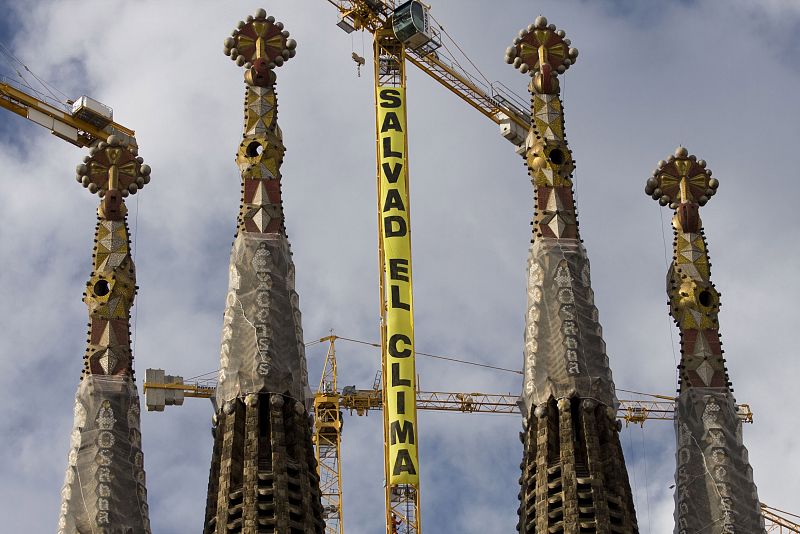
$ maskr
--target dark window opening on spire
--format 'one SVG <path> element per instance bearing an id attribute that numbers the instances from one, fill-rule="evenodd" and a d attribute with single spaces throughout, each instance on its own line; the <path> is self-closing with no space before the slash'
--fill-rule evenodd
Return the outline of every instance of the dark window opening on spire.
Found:
<path id="1" fill-rule="evenodd" d="M 247 145 L 246 152 L 247 157 L 257 157 L 263 152 L 264 148 L 262 144 L 258 141 L 254 141 Z"/>
<path id="2" fill-rule="evenodd" d="M 101 279 L 96 282 L 93 287 L 93 291 L 95 295 L 101 297 L 107 295 L 110 291 L 110 287 L 107 281 Z"/>

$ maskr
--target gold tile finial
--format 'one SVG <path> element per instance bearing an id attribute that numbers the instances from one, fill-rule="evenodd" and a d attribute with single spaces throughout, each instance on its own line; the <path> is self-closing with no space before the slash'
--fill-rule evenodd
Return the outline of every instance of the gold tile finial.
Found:
<path id="1" fill-rule="evenodd" d="M 295 56 L 297 42 L 289 37 L 289 32 L 285 30 L 282 22 L 276 21 L 273 16 L 268 16 L 265 10 L 260 8 L 255 13 L 237 24 L 237 28 L 232 31 L 231 37 L 226 38 L 224 42 L 224 53 L 228 56 L 239 66 L 245 67 L 245 79 L 248 85 L 255 86 L 272 86 L 276 80 L 274 69 Z"/>
<path id="2" fill-rule="evenodd" d="M 545 16 L 538 16 L 534 23 L 521 30 L 513 42 L 513 46 L 506 49 L 505 60 L 523 73 L 528 73 L 532 78 L 531 85 L 535 93 L 552 94 L 558 93 L 559 87 L 557 75 L 562 74 L 577 60 L 579 50 L 570 47 L 571 43 L 563 30 L 558 30 L 554 24 L 549 24 Z"/>

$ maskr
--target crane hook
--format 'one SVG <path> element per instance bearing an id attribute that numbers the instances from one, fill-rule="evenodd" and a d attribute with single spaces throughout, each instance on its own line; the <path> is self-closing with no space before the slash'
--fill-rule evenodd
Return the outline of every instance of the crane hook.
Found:
<path id="1" fill-rule="evenodd" d="M 365 64 L 365 60 L 364 57 L 360 56 L 355 52 L 352 52 L 352 56 L 353 61 L 357 64 L 357 68 L 358 76 L 359 78 L 361 75 L 361 71 L 360 73 L 361 66 Z"/>

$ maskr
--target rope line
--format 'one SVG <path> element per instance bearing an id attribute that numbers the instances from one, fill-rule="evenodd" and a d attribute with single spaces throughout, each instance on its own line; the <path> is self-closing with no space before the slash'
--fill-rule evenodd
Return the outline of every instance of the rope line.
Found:
<path id="1" fill-rule="evenodd" d="M 17 63 L 35 79 L 49 94 L 55 101 L 63 104 L 69 97 L 53 85 L 41 79 L 24 63 L 12 53 L 10 49 L 6 46 L 4 42 L 0 41 L 0 52 L 6 59 L 9 65 L 16 73 L 19 78 L 23 81 L 25 86 L 38 93 L 39 91 L 34 89 L 22 73 L 13 64 L 13 62 Z M 55 91 L 62 95 L 63 99 L 58 97 L 53 91 Z"/>
<path id="2" fill-rule="evenodd" d="M 436 355 L 428 353 L 415 351 L 416 355 L 429 357 L 466 365 L 470 365 L 480 367 L 506 372 L 522 375 L 522 371 L 505 368 L 488 364 L 468 361 L 455 358 L 450 356 Z M 377 343 L 338 336 L 336 336 L 336 339 L 379 348 L 382 346 Z"/>
<path id="3" fill-rule="evenodd" d="M 483 363 L 475 362 L 447 356 L 415 351 L 415 354 L 418 355 L 466 365 L 470 365 L 485 368 L 516 374 L 523 375 L 523 371 L 506 368 Z M 381 348 L 380 343 L 333 335 L 334 339 L 377 348 Z M 629 390 L 622 388 L 616 388 L 617 391 L 671 401 L 676 401 L 675 397 L 660 395 Z M 313 347 L 329 340 L 329 336 L 313 340 L 304 344 L 305 348 Z M 219 372 L 219 369 L 187 378 L 186 380 L 193 380 L 208 376 Z"/>
<path id="4" fill-rule="evenodd" d="M 139 200 L 140 195 L 136 195 L 136 203 L 134 219 L 134 234 L 131 249 L 132 249 L 131 254 L 134 266 L 135 264 L 136 252 L 138 249 L 138 242 L 137 238 L 138 230 Z M 137 305 L 135 305 L 132 328 L 132 342 L 131 351 L 133 352 L 136 347 L 136 341 L 138 317 L 138 310 L 141 305 L 141 296 L 139 296 Z"/>
<path id="5" fill-rule="evenodd" d="M 633 487 L 634 494 L 638 494 L 639 489 L 638 488 L 638 482 L 637 478 L 635 464 L 631 470 L 633 476 L 634 488 Z M 631 434 L 633 429 L 629 426 L 627 427 L 628 447 L 632 454 L 634 451 Z"/>
<path id="6" fill-rule="evenodd" d="M 663 215 L 663 209 L 662 211 L 658 205 L 658 210 L 660 217 L 660 225 L 662 237 L 665 269 L 669 269 L 669 263 L 665 230 L 665 227 Z M 675 343 L 673 330 L 668 317 L 666 318 L 668 330 L 670 335 L 671 347 L 675 368 L 676 380 L 678 377 L 677 360 L 675 348 Z"/>
<path id="7" fill-rule="evenodd" d="M 665 400 L 673 401 L 677 398 L 668 396 L 660 395 L 629 390 L 617 387 L 616 390 L 617 391 L 639 395 L 644 396 L 652 397 Z"/>
<path id="8" fill-rule="evenodd" d="M 647 509 L 648 529 L 648 533 L 652 534 L 652 527 L 650 506 L 649 493 L 649 484 L 648 469 L 647 450 L 645 445 L 644 432 L 644 426 L 642 426 L 640 431 L 641 443 L 641 447 L 644 460 L 645 488 L 646 503 Z"/>
<path id="9" fill-rule="evenodd" d="M 452 37 L 435 17 L 431 13 L 429 18 L 433 19 L 443 34 L 447 36 L 452 43 L 466 60 L 475 70 L 486 83 L 488 87 L 492 88 L 492 84 L 458 44 L 456 40 Z M 451 57 L 451 58 L 465 73 L 466 71 L 458 62 L 455 58 Z M 446 43 L 445 48 L 447 49 Z"/>

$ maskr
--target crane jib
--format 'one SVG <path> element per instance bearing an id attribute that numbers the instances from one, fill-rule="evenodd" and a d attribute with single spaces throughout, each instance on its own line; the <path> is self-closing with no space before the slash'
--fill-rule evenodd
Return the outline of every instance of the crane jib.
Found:
<path id="1" fill-rule="evenodd" d="M 387 373 L 386 382 L 386 411 L 388 435 L 390 483 L 418 485 L 418 468 L 416 426 L 416 395 L 412 297 L 412 282 L 410 232 L 408 214 L 408 191 L 405 129 L 406 117 L 404 104 L 405 96 L 403 87 L 377 87 L 380 185 L 379 198 L 382 223 L 380 236 L 384 252 L 384 265 L 386 320 L 386 349 L 383 356 Z"/>

